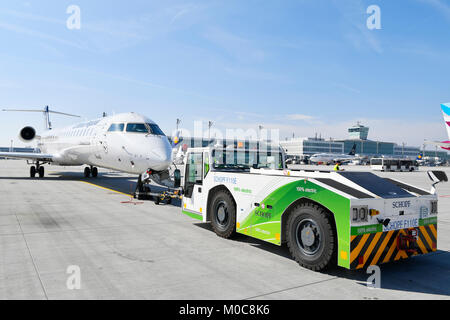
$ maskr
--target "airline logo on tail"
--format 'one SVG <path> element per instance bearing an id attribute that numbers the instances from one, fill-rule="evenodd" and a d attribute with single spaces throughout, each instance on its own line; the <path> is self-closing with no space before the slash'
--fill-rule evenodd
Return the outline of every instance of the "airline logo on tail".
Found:
<path id="1" fill-rule="evenodd" d="M 444 120 L 446 124 L 446 128 L 448 133 L 449 140 L 450 138 L 450 103 L 446 103 L 448 104 L 442 104 L 441 107 L 443 112 Z M 445 143 L 449 143 L 449 148 L 443 147 L 442 148 L 446 150 L 450 150 L 450 141 L 445 141 Z"/>
<path id="2" fill-rule="evenodd" d="M 181 136 L 181 132 L 178 130 L 175 134 L 172 139 L 172 148 L 174 148 L 178 146 L 182 140 L 183 140 Z"/>
<path id="3" fill-rule="evenodd" d="M 441 106 L 443 113 L 445 122 L 446 122 L 448 134 L 450 139 L 450 106 L 450 104 L 442 104 Z"/>
<path id="4" fill-rule="evenodd" d="M 423 156 L 423 152 L 419 153 L 419 154 L 416 159 L 417 160 L 423 160 L 424 154 Z"/>

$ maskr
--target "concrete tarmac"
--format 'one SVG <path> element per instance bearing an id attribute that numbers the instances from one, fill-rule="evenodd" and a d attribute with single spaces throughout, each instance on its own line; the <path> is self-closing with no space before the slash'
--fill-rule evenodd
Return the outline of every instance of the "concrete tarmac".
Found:
<path id="1" fill-rule="evenodd" d="M 302 268 L 292 260 L 286 247 L 279 247 L 241 235 L 233 240 L 225 240 L 216 236 L 209 225 L 201 223 L 182 214 L 178 205 L 156 205 L 150 201 L 130 201 L 130 195 L 134 189 L 136 177 L 100 169 L 99 178 L 84 179 L 82 167 L 68 168 L 46 166 L 46 178 L 28 179 L 29 168 L 24 161 L 0 160 L 0 299 L 387 299 L 450 299 L 450 183 L 439 185 L 438 251 L 431 254 L 381 266 L 381 289 L 370 289 L 365 285 L 369 275 L 364 271 L 350 271 L 340 268 L 324 273 L 313 272 Z M 423 167 L 420 172 L 406 173 L 378 173 L 429 189 L 431 184 Z M 344 166 L 348 170 L 368 170 L 368 168 Z M 74 281 L 79 269 L 80 282 Z M 446 172 L 450 178 L 450 168 L 445 168 Z M 77 284 L 81 285 L 80 289 L 73 289 Z"/>

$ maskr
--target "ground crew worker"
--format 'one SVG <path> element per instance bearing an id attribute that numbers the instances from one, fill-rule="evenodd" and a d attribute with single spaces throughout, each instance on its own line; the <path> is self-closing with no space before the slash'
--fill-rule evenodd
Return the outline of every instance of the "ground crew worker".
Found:
<path id="1" fill-rule="evenodd" d="M 334 171 L 344 171 L 340 169 L 341 162 L 338 161 L 335 166 L 334 169 Z"/>

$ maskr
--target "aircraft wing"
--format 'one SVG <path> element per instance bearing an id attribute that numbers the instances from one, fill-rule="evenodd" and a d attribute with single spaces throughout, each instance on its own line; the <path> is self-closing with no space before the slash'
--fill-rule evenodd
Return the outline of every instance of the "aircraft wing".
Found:
<path id="1" fill-rule="evenodd" d="M 448 141 L 447 143 L 445 142 L 428 141 L 425 141 L 425 144 L 430 144 L 445 148 L 450 148 L 450 144 Z"/>
<path id="2" fill-rule="evenodd" d="M 54 156 L 50 154 L 36 153 L 31 153 L 11 152 L 0 152 L 0 157 L 10 158 L 15 159 L 36 160 L 41 161 L 53 161 Z"/>

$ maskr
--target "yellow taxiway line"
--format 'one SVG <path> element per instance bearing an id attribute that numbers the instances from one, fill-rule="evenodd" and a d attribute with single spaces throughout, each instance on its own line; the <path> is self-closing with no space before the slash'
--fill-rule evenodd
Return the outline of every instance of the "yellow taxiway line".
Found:
<path id="1" fill-rule="evenodd" d="M 120 194 L 130 197 L 132 197 L 132 195 L 128 194 L 112 189 L 106 187 L 100 186 L 96 184 L 84 181 L 80 181 L 82 182 L 99 188 L 102 189 L 109 191 L 110 191 Z"/>

